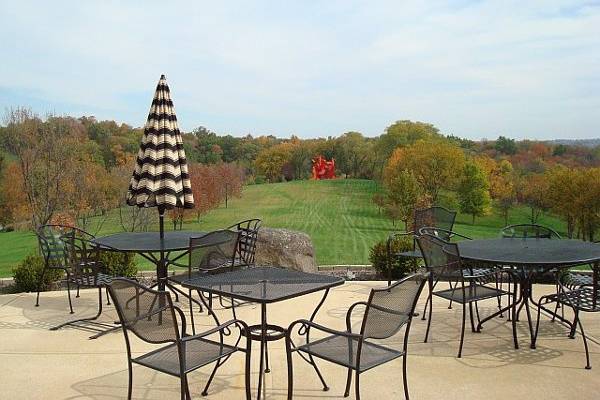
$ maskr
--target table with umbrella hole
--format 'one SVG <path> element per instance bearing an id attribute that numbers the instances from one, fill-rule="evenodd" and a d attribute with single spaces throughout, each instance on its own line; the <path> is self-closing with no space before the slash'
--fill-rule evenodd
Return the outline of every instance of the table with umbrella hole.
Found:
<path id="1" fill-rule="evenodd" d="M 156 284 L 160 290 L 165 290 L 166 286 L 175 291 L 187 296 L 184 292 L 173 286 L 168 284 L 167 278 L 169 265 L 185 256 L 189 253 L 189 242 L 191 237 L 200 237 L 206 234 L 206 232 L 198 231 L 166 231 L 163 238 L 156 232 L 124 232 L 96 238 L 92 241 L 97 245 L 118 252 L 139 254 L 156 265 L 157 280 Z M 172 257 L 172 253 L 177 253 L 173 256 Z"/>
<path id="2" fill-rule="evenodd" d="M 310 322 L 314 319 L 324 302 L 331 288 L 344 284 L 343 278 L 328 275 L 309 273 L 281 268 L 258 266 L 219 274 L 201 276 L 182 281 L 182 286 L 196 291 L 259 304 L 261 308 L 261 324 L 249 326 L 249 332 L 245 332 L 251 339 L 260 342 L 260 366 L 258 388 L 258 400 L 261 396 L 261 388 L 264 392 L 264 374 L 270 372 L 268 359 L 267 342 L 283 339 L 286 333 L 286 328 L 267 323 L 267 305 L 274 303 L 299 297 L 307 294 L 324 291 L 322 298 L 315 308 L 310 317 Z M 325 385 L 319 370 L 311 357 L 309 361 Z M 206 309 L 211 310 L 206 303 Z M 204 303 L 204 298 L 200 297 Z"/>

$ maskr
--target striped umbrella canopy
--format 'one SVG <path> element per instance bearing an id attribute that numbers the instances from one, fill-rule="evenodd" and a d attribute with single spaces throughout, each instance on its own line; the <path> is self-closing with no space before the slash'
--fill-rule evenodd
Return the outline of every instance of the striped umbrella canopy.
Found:
<path id="1" fill-rule="evenodd" d="M 160 218 L 160 229 L 162 238 L 164 230 L 163 223 L 164 210 L 176 208 L 193 208 L 194 203 L 183 144 L 170 94 L 170 89 L 163 74 L 158 83 L 149 113 L 139 151 L 137 155 L 136 164 L 130 183 L 127 196 L 127 203 L 132 206 L 145 207 L 158 207 Z"/>

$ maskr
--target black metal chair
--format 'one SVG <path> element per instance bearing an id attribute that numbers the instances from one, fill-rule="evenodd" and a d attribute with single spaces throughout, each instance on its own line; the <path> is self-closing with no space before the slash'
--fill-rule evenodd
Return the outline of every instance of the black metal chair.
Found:
<path id="1" fill-rule="evenodd" d="M 171 263 L 176 266 L 187 268 L 187 272 L 169 277 L 169 280 L 179 284 L 186 280 L 204 275 L 230 271 L 235 267 L 235 260 L 239 246 L 240 233 L 227 229 L 210 232 L 200 237 L 192 237 L 189 242 L 188 261 L 187 265 Z M 190 313 L 190 317 L 192 325 L 192 331 L 195 332 L 193 306 L 193 302 L 200 306 L 201 311 L 203 305 L 192 297 L 192 291 L 188 290 L 186 296 L 189 300 Z M 212 296 L 209 296 L 209 307 L 212 307 Z M 233 309 L 233 314 L 235 319 L 235 309 Z"/>
<path id="2" fill-rule="evenodd" d="M 102 297 L 102 290 L 112 278 L 105 273 L 105 269 L 100 260 L 100 253 L 101 249 L 92 242 L 94 236 L 80 229 L 74 227 L 61 225 L 44 225 L 36 232 L 41 252 L 44 258 L 44 268 L 41 274 L 36 299 L 36 307 L 39 306 L 39 296 L 45 273 L 50 269 L 59 269 L 64 271 L 66 276 L 66 282 L 70 313 L 74 314 L 71 296 L 71 285 L 76 285 L 78 298 L 80 288 L 98 288 L 98 311 L 93 317 L 83 318 L 72 320 L 51 328 L 51 330 L 56 330 L 68 325 L 75 325 L 82 323 L 95 325 L 94 327 L 87 325 L 83 328 L 102 333 L 114 328 L 114 326 L 96 321 L 102 313 L 103 302 Z"/>
<path id="3" fill-rule="evenodd" d="M 460 343 L 457 357 L 461 358 L 464 339 L 466 316 L 466 305 L 469 304 L 469 314 L 472 331 L 475 332 L 473 309 L 474 302 L 478 323 L 480 319 L 477 305 L 478 301 L 494 298 L 508 294 L 508 292 L 487 286 L 488 283 L 496 281 L 498 271 L 480 270 L 468 264 L 462 264 L 457 244 L 446 241 L 437 236 L 429 234 L 424 234 L 417 237 L 417 242 L 425 260 L 426 266 L 430 273 L 429 288 L 431 294 L 458 303 L 462 305 L 462 321 Z M 435 291 L 432 283 L 440 279 L 450 279 L 456 282 L 455 286 L 445 290 Z M 432 319 L 432 302 L 429 301 L 429 315 L 424 342 L 427 342 Z"/>
<path id="4" fill-rule="evenodd" d="M 470 237 L 451 231 L 442 228 L 432 227 L 422 227 L 418 232 L 420 235 L 427 234 L 435 236 L 445 241 L 458 240 L 473 240 Z M 447 280 L 451 290 L 459 283 L 454 280 L 458 277 L 454 276 L 436 276 L 434 281 L 434 275 L 431 273 L 429 279 L 433 281 L 427 288 L 430 288 L 421 319 L 426 320 L 427 308 L 432 299 L 432 290 L 434 290 L 440 279 Z M 491 267 L 479 266 L 473 269 L 474 274 L 492 274 L 497 272 L 497 270 Z M 497 289 L 501 289 L 503 284 L 502 275 L 498 275 L 498 278 L 495 283 Z M 501 298 L 499 295 L 498 300 L 498 308 L 502 310 L 501 303 Z M 452 309 L 452 300 L 449 301 L 448 309 Z"/>
<path id="5" fill-rule="evenodd" d="M 191 336 L 186 333 L 186 319 L 184 314 L 178 307 L 174 306 L 169 292 L 152 290 L 132 280 L 117 278 L 107 285 L 116 308 L 125 338 L 129 376 L 128 385 L 128 400 L 132 395 L 133 363 L 141 365 L 179 378 L 181 386 L 181 399 L 190 400 L 187 374 L 203 366 L 216 363 L 202 393 L 205 396 L 217 370 L 233 354 L 238 351 L 245 352 L 245 386 L 246 398 L 250 400 L 250 362 L 251 342 L 248 337 L 244 348 L 238 346 L 248 326 L 242 321 L 234 319 L 220 325 L 216 319 L 217 326 L 200 334 Z M 152 351 L 133 358 L 129 336 L 129 331 L 147 343 L 164 345 Z M 225 337 L 232 335 L 230 327 L 238 327 L 238 335 L 233 344 L 225 344 Z M 218 338 L 210 337 L 218 334 Z"/>
<path id="6" fill-rule="evenodd" d="M 355 389 L 356 399 L 360 400 L 360 389 L 359 378 L 361 373 L 403 356 L 403 381 L 405 398 L 409 399 L 407 375 L 407 354 L 409 333 L 416 304 L 427 277 L 423 274 L 414 274 L 399 281 L 388 287 L 372 290 L 367 301 L 362 301 L 352 304 L 346 314 L 346 331 L 338 331 L 304 319 L 298 320 L 290 324 L 286 334 L 286 348 L 288 367 L 288 400 L 293 398 L 293 370 L 292 355 L 295 351 L 314 367 L 324 386 L 324 391 L 328 389 L 314 361 L 314 357 L 348 368 L 346 387 L 344 397 L 349 395 L 353 370 L 355 374 Z M 398 350 L 374 343 L 368 339 L 387 339 L 397 334 L 405 326 L 403 350 Z M 365 306 L 359 333 L 352 332 L 351 315 L 357 306 Z M 291 337 L 296 325 L 299 325 L 298 334 L 306 337 L 306 343 L 296 347 Z M 324 332 L 329 335 L 323 338 L 311 340 L 310 335 L 312 330 Z"/>
<path id="7" fill-rule="evenodd" d="M 597 279 L 593 280 L 592 285 L 587 285 L 581 286 L 577 283 L 570 281 L 571 275 L 557 273 L 557 278 L 558 292 L 550 295 L 542 296 L 539 301 L 539 305 L 543 306 L 552 303 L 554 303 L 569 307 L 573 310 L 575 316 L 572 325 L 569 337 L 573 338 L 578 325 L 583 339 L 586 358 L 586 369 L 591 369 L 588 345 L 586 336 L 579 316 L 580 312 L 600 312 L 600 286 Z M 539 325 L 541 313 L 541 307 L 538 307 L 536 326 L 532 346 L 534 349 L 539 331 Z"/>
<path id="8" fill-rule="evenodd" d="M 255 263 L 256 246 L 258 237 L 258 233 L 262 222 L 260 219 L 251 219 L 239 222 L 227 228 L 229 230 L 237 231 L 240 235 L 238 245 L 237 253 L 235 259 L 235 266 L 244 266 L 253 267 Z"/>

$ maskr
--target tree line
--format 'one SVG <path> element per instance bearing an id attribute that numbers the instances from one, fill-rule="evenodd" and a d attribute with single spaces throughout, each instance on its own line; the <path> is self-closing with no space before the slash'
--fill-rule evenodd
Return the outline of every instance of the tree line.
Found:
<path id="1" fill-rule="evenodd" d="M 198 219 L 209 210 L 222 204 L 228 196 L 240 196 L 243 184 L 309 179 L 312 159 L 318 155 L 335 159 L 338 177 L 373 179 L 379 182 L 381 189 L 372 199 L 392 220 L 409 222 L 413 208 L 433 204 L 448 205 L 472 216 L 473 220 L 488 213 L 494 207 L 500 210 L 507 222 L 511 209 L 519 203 L 531 208 L 531 221 L 536 222 L 542 212 L 551 212 L 564 219 L 570 236 L 593 238 L 598 228 L 598 194 L 600 158 L 600 147 L 587 147 L 526 140 L 520 141 L 501 136 L 495 140 L 474 141 L 443 133 L 430 123 L 401 120 L 390 124 L 378 137 L 368 137 L 357 131 L 346 132 L 336 137 L 302 139 L 293 135 L 288 139 L 267 135 L 237 137 L 217 134 L 202 126 L 183 134 L 197 208 L 189 211 L 175 210 L 169 214 L 174 228 L 180 228 L 185 219 Z M 146 211 L 124 206 L 124 200 L 143 129 L 110 121 L 97 121 L 94 117 L 46 116 L 42 118 L 24 107 L 6 111 L 0 131 L 0 225 L 38 226 L 58 218 L 70 218 L 85 228 L 91 216 L 103 215 L 117 208 L 123 230 L 145 230 L 153 220 Z"/>

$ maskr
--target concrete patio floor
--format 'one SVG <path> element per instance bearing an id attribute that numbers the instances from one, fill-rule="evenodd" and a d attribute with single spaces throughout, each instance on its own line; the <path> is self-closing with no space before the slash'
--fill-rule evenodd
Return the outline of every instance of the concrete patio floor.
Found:
<path id="1" fill-rule="evenodd" d="M 422 343 L 427 322 L 415 317 L 410 338 L 408 366 L 408 375 L 411 399 L 441 399 L 600 399 L 600 345 L 590 342 L 593 370 L 586 370 L 583 345 L 580 334 L 574 341 L 567 338 L 567 328 L 543 317 L 537 350 L 529 350 L 528 333 L 523 315 L 519 324 L 520 350 L 513 349 L 510 325 L 505 319 L 496 319 L 487 323 L 480 335 L 467 329 L 462 359 L 456 359 L 460 324 L 460 307 L 449 310 L 445 301 L 435 298 L 430 343 Z M 0 358 L 3 370 L 0 386 L 0 399 L 125 399 L 127 392 L 127 371 L 124 339 L 120 330 L 95 340 L 88 340 L 89 332 L 69 327 L 56 331 L 48 331 L 51 327 L 74 317 L 93 315 L 97 299 L 97 291 L 82 291 L 82 297 L 75 300 L 76 315 L 68 315 L 66 292 L 50 292 L 41 294 L 41 307 L 34 307 L 34 294 L 0 295 Z M 294 399 L 319 398 L 342 399 L 347 372 L 342 368 L 323 361 L 318 364 L 332 390 L 323 392 L 312 368 L 296 356 L 294 360 L 295 384 Z M 349 304 L 366 298 L 371 287 L 380 286 L 381 282 L 349 282 L 332 290 L 315 321 L 341 330 L 344 326 L 344 315 Z M 362 374 L 361 385 L 363 399 L 403 399 L 401 359 L 399 359 Z M 179 399 L 179 383 L 177 379 L 136 365 L 134 369 L 134 384 L 133 397 L 137 399 Z M 232 358 L 218 371 L 209 392 L 208 399 L 243 399 L 243 360 L 241 353 Z M 268 399 L 281 399 L 286 397 L 287 377 L 284 343 L 278 340 L 269 345 L 272 372 L 266 377 L 266 394 Z M 314 294 L 269 306 L 269 322 L 285 326 L 294 319 L 308 317 L 322 294 Z M 198 398 L 212 368 L 205 367 L 190 374 L 190 387 L 193 398 Z M 600 315 L 583 315 L 584 327 L 593 340 L 600 339 Z M 238 317 L 250 323 L 258 323 L 260 309 L 254 305 L 245 305 L 238 308 Z M 203 330 L 213 325 L 205 313 L 196 318 L 197 328 Z M 481 317 L 494 311 L 495 299 L 480 304 Z M 252 384 L 256 395 L 258 350 L 255 345 Z M 116 316 L 113 307 L 107 307 L 103 320 L 112 322 Z M 149 350 L 152 346 L 135 341 L 134 350 L 139 353 Z M 401 348 L 403 339 L 399 336 L 385 342 L 394 347 Z M 552 290 L 553 286 L 536 286 L 536 297 Z M 222 321 L 230 318 L 230 310 L 216 310 Z M 425 302 L 425 292 L 417 306 L 420 313 Z"/>

